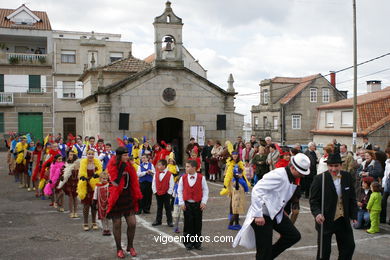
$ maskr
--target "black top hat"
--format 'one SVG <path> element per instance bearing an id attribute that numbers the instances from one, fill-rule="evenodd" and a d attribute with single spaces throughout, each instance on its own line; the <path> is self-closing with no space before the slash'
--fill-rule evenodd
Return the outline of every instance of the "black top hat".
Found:
<path id="1" fill-rule="evenodd" d="M 329 154 L 328 158 L 327 159 L 327 164 L 342 164 L 342 161 L 339 153 L 332 153 L 334 154 Z"/>
<path id="2" fill-rule="evenodd" d="M 128 153 L 128 149 L 125 147 L 118 147 L 116 150 L 116 155 L 121 155 L 127 153 Z"/>

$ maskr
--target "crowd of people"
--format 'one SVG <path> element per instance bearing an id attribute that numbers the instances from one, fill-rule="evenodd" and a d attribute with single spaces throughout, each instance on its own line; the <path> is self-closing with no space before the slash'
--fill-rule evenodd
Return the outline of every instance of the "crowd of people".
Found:
<path id="1" fill-rule="evenodd" d="M 281 146 L 268 137 L 261 141 L 254 135 L 246 142 L 239 136 L 235 143 L 209 140 L 202 148 L 192 137 L 185 150 L 187 159 L 181 171 L 176 162 L 180 153 L 177 145 L 161 142 L 153 143 L 145 137 L 141 139 L 124 137 L 116 140 L 118 148 L 114 152 L 113 145 L 100 138 L 67 135 L 66 140 L 59 134 L 55 136 L 49 135 L 41 142 L 34 142 L 29 135 L 24 136 L 13 134 L 7 142 L 9 171 L 21 188 L 34 192 L 37 198 L 50 200 L 50 205 L 60 212 L 65 212 L 64 197 L 68 197 L 69 218 L 78 218 L 78 203 L 82 203 L 83 221 L 82 229 L 86 231 L 99 229 L 96 218 L 101 219 L 103 236 L 110 236 L 112 230 L 117 247 L 117 256 L 123 259 L 124 255 L 121 245 L 121 217 L 125 218 L 127 224 L 128 252 L 133 256 L 137 255 L 133 245 L 137 214 L 150 214 L 153 194 L 156 198 L 157 210 L 153 226 L 162 225 L 163 212 L 165 208 L 167 225 L 179 233 L 178 222 L 174 226 L 174 217 L 180 216 L 180 210 L 184 213 L 184 235 L 190 237 L 201 236 L 202 214 L 206 207 L 208 196 L 207 181 L 224 183 L 220 195 L 229 197 L 229 221 L 226 228 L 239 231 L 235 244 L 258 248 L 257 259 L 271 259 L 299 240 L 300 234 L 294 225 L 299 215 L 301 195 L 310 200 L 311 209 L 317 224 L 328 228 L 327 236 L 321 235 L 321 241 L 326 241 L 326 246 L 321 254 L 330 255 L 330 244 L 332 233 L 338 235 L 333 226 L 328 223 L 330 217 L 320 210 L 322 203 L 345 204 L 335 214 L 354 220 L 353 228 L 364 228 L 369 233 L 379 233 L 379 223 L 386 223 L 387 200 L 390 192 L 390 143 L 383 153 L 378 146 L 369 144 L 367 138 L 355 154 L 349 151 L 346 144 L 340 144 L 335 140 L 326 146 L 320 154 L 315 143 L 310 142 L 304 152 L 301 145 Z M 348 195 L 340 191 L 340 183 L 331 185 L 325 181 L 338 174 L 342 180 L 342 186 L 349 182 Z M 240 226 L 240 215 L 246 214 L 247 200 L 245 195 L 253 186 L 252 199 L 244 224 Z M 335 189 L 335 195 L 326 197 L 323 203 L 321 181 L 326 182 L 325 189 Z M 277 226 L 282 236 L 276 245 L 272 246 L 272 229 Z M 201 242 L 187 240 L 184 244 L 187 249 L 201 249 Z M 247 234 L 248 226 L 252 228 L 254 237 Z M 343 240 L 353 242 L 343 232 Z M 336 229 L 341 230 L 346 227 L 339 223 Z M 351 205 L 346 213 L 347 197 Z M 113 220 L 111 230 L 108 219 Z M 91 226 L 88 222 L 91 214 Z"/>

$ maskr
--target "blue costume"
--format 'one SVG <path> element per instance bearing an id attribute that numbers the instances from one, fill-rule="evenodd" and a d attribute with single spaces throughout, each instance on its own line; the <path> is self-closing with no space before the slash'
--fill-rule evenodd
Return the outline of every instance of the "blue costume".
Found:
<path id="1" fill-rule="evenodd" d="M 104 157 L 102 159 L 103 165 L 103 169 L 104 171 L 107 167 L 108 163 L 111 158 L 111 157 L 115 155 L 115 151 L 111 151 L 109 152 L 104 152 Z"/>

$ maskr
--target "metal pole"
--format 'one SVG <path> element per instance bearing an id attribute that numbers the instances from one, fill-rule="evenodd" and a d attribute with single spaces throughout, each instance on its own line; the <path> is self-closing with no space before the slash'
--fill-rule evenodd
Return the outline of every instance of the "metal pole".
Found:
<path id="1" fill-rule="evenodd" d="M 356 0 L 353 0 L 353 53 L 354 59 L 353 57 L 354 79 L 353 104 L 353 128 L 352 145 L 353 151 L 355 154 L 356 150 L 357 126 L 357 35 L 356 14 Z"/>

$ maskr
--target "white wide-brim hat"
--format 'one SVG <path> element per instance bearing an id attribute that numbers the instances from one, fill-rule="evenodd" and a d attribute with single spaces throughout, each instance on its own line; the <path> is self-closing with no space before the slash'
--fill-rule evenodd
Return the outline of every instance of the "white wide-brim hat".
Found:
<path id="1" fill-rule="evenodd" d="M 310 159 L 306 155 L 302 153 L 298 153 L 298 154 L 294 156 L 291 158 L 291 162 L 295 169 L 300 173 L 304 175 L 309 175 L 310 173 Z"/>

